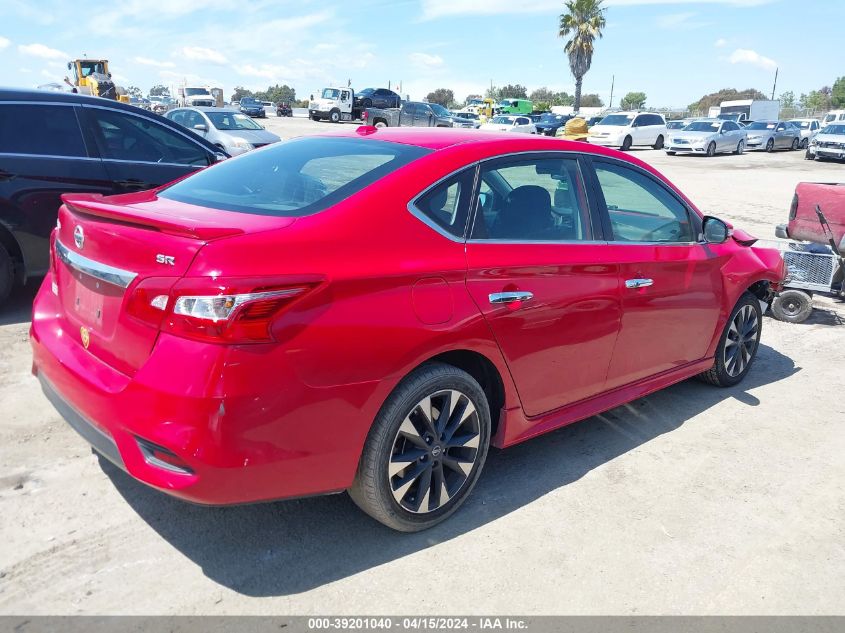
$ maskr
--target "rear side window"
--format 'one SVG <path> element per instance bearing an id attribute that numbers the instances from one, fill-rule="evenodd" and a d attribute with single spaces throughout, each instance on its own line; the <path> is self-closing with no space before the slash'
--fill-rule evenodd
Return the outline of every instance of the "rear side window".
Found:
<path id="1" fill-rule="evenodd" d="M 86 157 L 87 154 L 75 112 L 75 108 L 67 106 L 32 104 L 0 104 L 0 153 L 13 153 L 35 155 Z"/>
<path id="2" fill-rule="evenodd" d="M 464 236 L 474 175 L 474 169 L 470 168 L 442 182 L 418 198 L 414 203 L 414 207 L 424 216 L 442 230 L 460 239 Z"/>
<path id="3" fill-rule="evenodd" d="M 216 209 L 279 217 L 300 217 L 316 213 L 340 202 L 381 178 L 431 151 L 415 146 L 356 138 L 303 137 L 276 144 L 259 152 L 251 152 L 199 172 L 162 191 L 159 197 Z"/>

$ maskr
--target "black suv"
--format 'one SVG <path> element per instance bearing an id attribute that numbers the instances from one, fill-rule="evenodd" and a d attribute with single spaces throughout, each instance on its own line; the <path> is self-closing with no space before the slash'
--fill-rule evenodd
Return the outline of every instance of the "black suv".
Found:
<path id="1" fill-rule="evenodd" d="M 379 108 L 396 108 L 400 107 L 401 99 L 398 94 L 388 89 L 378 88 L 366 88 L 354 94 L 353 105 L 356 108 L 360 108 L 364 109 L 372 107 Z"/>
<path id="2" fill-rule="evenodd" d="M 0 90 L 0 305 L 8 295 L 15 282 L 25 282 L 28 277 L 44 275 L 49 268 L 49 236 L 56 223 L 61 194 L 87 192 L 108 195 L 126 193 L 157 187 L 225 158 L 226 154 L 200 137 L 169 120 L 145 110 L 106 99 L 62 92 Z"/>

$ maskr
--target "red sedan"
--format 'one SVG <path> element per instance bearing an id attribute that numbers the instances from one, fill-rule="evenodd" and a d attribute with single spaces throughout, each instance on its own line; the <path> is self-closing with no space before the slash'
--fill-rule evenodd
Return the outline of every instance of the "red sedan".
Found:
<path id="1" fill-rule="evenodd" d="M 343 133 L 295 139 L 232 159 L 153 191 L 119 196 L 67 195 L 52 240 L 52 266 L 36 299 L 32 324 L 33 370 L 55 407 L 94 448 L 137 479 L 171 494 L 198 503 L 229 504 L 347 491 L 363 510 L 395 530 L 413 531 L 433 526 L 459 508 L 479 478 L 490 445 L 506 447 L 697 375 L 718 386 L 736 385 L 748 373 L 758 348 L 764 308 L 784 275 L 778 253 L 753 246 L 754 238 L 706 216 L 649 165 L 615 151 L 562 140 L 453 130 L 360 129 Z"/>

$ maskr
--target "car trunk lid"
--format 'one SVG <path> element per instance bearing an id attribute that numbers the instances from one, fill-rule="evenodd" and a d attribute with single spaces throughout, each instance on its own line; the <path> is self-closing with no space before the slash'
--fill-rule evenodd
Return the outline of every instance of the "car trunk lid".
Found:
<path id="1" fill-rule="evenodd" d="M 112 198 L 86 194 L 63 196 L 53 250 L 53 273 L 54 290 L 58 295 L 67 334 L 75 339 L 90 353 L 121 372 L 132 375 L 148 357 L 159 333 L 158 328 L 128 312 L 129 304 L 140 296 L 149 310 L 149 301 L 159 295 L 166 295 L 176 282 L 185 275 L 198 252 L 208 241 L 266 228 L 269 218 L 207 209 L 172 201 L 154 203 L 155 196 L 120 196 Z M 273 218 L 275 227 L 293 223 L 288 218 Z M 144 293 L 144 289 L 154 289 L 154 294 Z"/>

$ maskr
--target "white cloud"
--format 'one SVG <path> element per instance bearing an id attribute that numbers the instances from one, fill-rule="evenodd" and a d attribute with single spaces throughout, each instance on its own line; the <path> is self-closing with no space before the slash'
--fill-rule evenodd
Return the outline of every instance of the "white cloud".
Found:
<path id="1" fill-rule="evenodd" d="M 160 61 L 150 58 L 141 56 L 137 56 L 132 59 L 137 63 L 143 65 L 164 68 L 171 68 L 176 66 L 173 62 L 165 61 Z"/>
<path id="2" fill-rule="evenodd" d="M 33 43 L 35 44 L 23 45 L 19 45 L 18 50 L 21 54 L 34 57 L 38 57 L 44 59 L 63 59 L 67 60 L 71 58 L 67 53 L 51 48 L 39 43 Z"/>
<path id="3" fill-rule="evenodd" d="M 662 15 L 657 18 L 657 26 L 664 29 L 687 30 L 699 28 L 707 25 L 707 23 L 694 19 L 698 14 L 694 12 L 684 12 Z"/>
<path id="4" fill-rule="evenodd" d="M 0 50 L 2 50 L 6 48 L 11 44 L 10 40 L 4 37 L 0 36 Z"/>
<path id="5" fill-rule="evenodd" d="M 714 46 L 718 48 L 720 48 L 724 47 L 728 44 L 727 40 L 723 38 L 719 38 L 714 42 Z"/>
<path id="6" fill-rule="evenodd" d="M 217 51 L 208 48 L 200 47 L 183 47 L 179 52 L 179 54 L 190 60 L 200 61 L 204 61 L 217 64 L 226 64 L 228 61 L 226 57 Z"/>
<path id="7" fill-rule="evenodd" d="M 520 2 L 514 2 L 510 0 L 486 0 L 482 2 L 475 0 L 422 0 L 422 20 L 429 20 L 456 15 L 503 14 L 515 14 L 549 12 L 560 13 L 562 6 L 561 0 L 524 0 Z M 759 6 L 771 3 L 778 0 L 605 0 L 604 7 L 619 6 L 666 5 L 696 5 L 717 4 L 741 7 Z"/>
<path id="8" fill-rule="evenodd" d="M 441 67 L 444 63 L 443 58 L 438 55 L 434 55 L 420 52 L 416 52 L 409 54 L 408 58 L 413 65 L 421 69 L 432 69 Z"/>
<path id="9" fill-rule="evenodd" d="M 736 49 L 728 59 L 732 64 L 748 64 L 753 65 L 765 70 L 772 71 L 778 67 L 777 63 L 772 59 L 762 55 L 753 50 L 747 49 Z"/>

